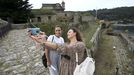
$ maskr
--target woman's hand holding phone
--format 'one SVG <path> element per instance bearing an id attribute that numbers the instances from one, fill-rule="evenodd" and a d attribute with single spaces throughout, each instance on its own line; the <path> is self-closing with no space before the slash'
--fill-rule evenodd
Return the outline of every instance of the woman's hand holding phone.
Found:
<path id="1" fill-rule="evenodd" d="M 43 43 L 47 40 L 46 39 L 40 36 L 37 36 L 35 39 L 37 42 L 42 44 Z"/>

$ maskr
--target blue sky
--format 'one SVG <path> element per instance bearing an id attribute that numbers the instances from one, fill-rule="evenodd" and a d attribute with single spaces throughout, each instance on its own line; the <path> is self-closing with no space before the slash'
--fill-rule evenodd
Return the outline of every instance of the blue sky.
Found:
<path id="1" fill-rule="evenodd" d="M 112 8 L 126 6 L 134 6 L 134 0 L 64 0 L 65 2 L 65 11 L 83 11 L 97 9 L 108 8 Z M 43 2 L 44 3 L 60 3 L 63 1 L 61 0 L 29 0 L 29 3 L 32 4 L 33 8 L 33 9 L 37 9 L 41 8 Z"/>

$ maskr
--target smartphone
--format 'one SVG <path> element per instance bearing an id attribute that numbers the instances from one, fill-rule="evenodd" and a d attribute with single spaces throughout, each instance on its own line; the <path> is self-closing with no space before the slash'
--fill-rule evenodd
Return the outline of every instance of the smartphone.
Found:
<path id="1" fill-rule="evenodd" d="M 40 31 L 40 28 L 30 28 L 29 31 L 31 31 L 31 35 L 38 35 Z"/>

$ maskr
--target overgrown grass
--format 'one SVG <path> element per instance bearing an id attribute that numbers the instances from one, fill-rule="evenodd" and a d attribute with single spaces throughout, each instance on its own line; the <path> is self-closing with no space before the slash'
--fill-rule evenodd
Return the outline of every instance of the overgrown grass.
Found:
<path id="1" fill-rule="evenodd" d="M 115 66 L 116 62 L 117 64 L 115 57 L 114 52 L 113 54 L 112 41 L 113 43 L 112 37 L 107 35 L 104 33 L 103 33 L 102 37 L 100 42 L 102 43 L 99 44 L 99 48 L 95 55 L 96 65 L 96 74 L 94 75 L 115 75 L 116 64 Z"/>
<path id="2" fill-rule="evenodd" d="M 34 24 L 41 29 L 41 31 L 45 32 L 48 36 L 49 35 L 53 33 L 54 27 L 53 23 L 36 23 L 38 24 Z"/>
<path id="3" fill-rule="evenodd" d="M 90 41 L 92 37 L 99 25 L 95 22 L 90 22 L 89 25 L 90 26 L 82 31 L 82 32 L 85 44 L 86 44 L 87 48 L 90 48 L 91 46 L 91 42 Z"/>
<path id="4" fill-rule="evenodd" d="M 46 35 L 50 36 L 48 35 L 53 35 L 54 33 L 54 29 L 56 25 L 57 25 L 61 26 L 63 31 L 62 36 L 65 40 L 66 42 L 67 40 L 67 35 L 66 35 L 69 27 L 68 23 L 64 23 L 56 22 L 50 22 L 46 23 L 37 23 L 36 26 L 40 28 L 42 32 L 43 30 L 46 34 Z"/>

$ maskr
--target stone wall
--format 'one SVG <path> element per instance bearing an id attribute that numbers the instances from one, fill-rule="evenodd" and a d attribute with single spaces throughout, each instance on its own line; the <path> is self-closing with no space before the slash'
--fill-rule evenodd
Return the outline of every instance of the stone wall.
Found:
<path id="1" fill-rule="evenodd" d="M 14 29 L 22 29 L 27 28 L 27 24 L 26 23 L 24 24 L 11 24 L 13 30 Z"/>
<path id="2" fill-rule="evenodd" d="M 90 47 L 91 50 L 91 54 L 93 58 L 95 54 L 98 49 L 100 38 L 102 30 L 101 32 L 101 27 L 102 26 L 98 27 L 91 40 L 90 39 L 91 45 L 91 49 Z"/>
<path id="3" fill-rule="evenodd" d="M 23 24 L 11 24 L 11 28 L 14 29 L 23 29 L 27 27 L 27 24 L 25 23 Z M 8 22 L 1 19 L 0 20 L 0 27 L 8 25 L 10 25 L 10 23 L 8 23 Z"/>
<path id="4" fill-rule="evenodd" d="M 45 23 L 49 21 L 53 22 L 57 21 L 62 22 L 65 22 L 63 21 L 67 22 L 75 24 L 79 24 L 81 22 L 89 22 L 94 20 L 94 17 L 90 15 L 91 16 L 86 16 L 79 14 L 81 13 L 75 12 L 71 12 L 67 11 L 65 12 L 57 12 L 56 15 L 39 15 L 35 15 L 36 17 L 32 19 L 34 23 L 35 22 L 44 22 Z M 52 18 L 50 19 L 49 20 L 49 16 Z M 40 21 L 37 19 L 40 18 Z M 60 20 L 59 21 L 59 19 L 60 19 Z M 61 20 L 62 20 L 62 21 L 61 21 Z"/>
<path id="5" fill-rule="evenodd" d="M 134 32 L 134 24 L 114 24 L 113 27 L 114 30 L 124 31 L 128 30 L 130 32 Z"/>
<path id="6" fill-rule="evenodd" d="M 36 17 L 31 20 L 34 22 L 41 22 L 45 23 L 49 21 L 54 22 L 56 21 L 56 15 L 36 15 Z M 40 19 L 40 20 L 39 21 L 39 19 Z"/>
<path id="7" fill-rule="evenodd" d="M 11 24 L 6 21 L 5 21 L 1 19 L 0 20 L 0 40 L 2 38 L 7 34 L 10 29 L 11 31 Z"/>
<path id="8" fill-rule="evenodd" d="M 125 43 L 129 50 L 133 52 L 134 54 L 134 43 L 126 36 L 129 36 L 122 33 L 120 33 L 120 37 L 124 43 Z"/>
<path id="9" fill-rule="evenodd" d="M 82 21 L 84 22 L 95 21 L 94 17 L 92 16 L 82 16 Z"/>
<path id="10" fill-rule="evenodd" d="M 3 20 L 0 18 L 0 27 L 4 26 L 8 24 L 8 22 Z"/>

